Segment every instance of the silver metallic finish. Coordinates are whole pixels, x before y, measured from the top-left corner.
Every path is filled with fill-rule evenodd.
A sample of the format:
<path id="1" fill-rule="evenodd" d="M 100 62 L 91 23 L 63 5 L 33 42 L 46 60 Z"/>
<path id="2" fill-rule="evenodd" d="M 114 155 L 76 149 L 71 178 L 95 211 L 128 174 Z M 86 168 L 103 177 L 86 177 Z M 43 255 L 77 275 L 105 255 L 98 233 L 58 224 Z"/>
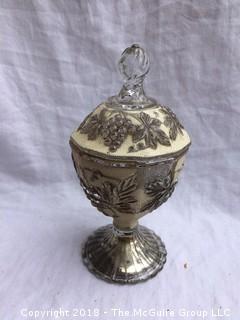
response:
<path id="1" fill-rule="evenodd" d="M 81 146 L 76 144 L 74 140 L 70 137 L 70 143 L 71 147 L 77 149 L 81 153 L 86 154 L 92 156 L 92 160 L 99 163 L 103 164 L 106 162 L 104 161 L 112 160 L 112 162 L 107 162 L 107 166 L 108 165 L 115 167 L 137 167 L 155 165 L 153 164 L 162 163 L 166 161 L 166 160 L 173 159 L 173 160 L 182 156 L 187 152 L 191 144 L 192 143 L 190 143 L 179 151 L 158 156 L 148 157 L 146 158 L 134 156 L 129 157 L 123 156 L 114 156 L 114 154 L 105 155 L 96 151 L 91 150 L 86 148 L 82 148 Z"/>
<path id="2" fill-rule="evenodd" d="M 167 107 L 160 106 L 156 109 L 155 114 L 164 113 L 164 122 L 162 122 L 158 119 L 154 117 L 150 117 L 147 113 L 141 111 L 137 114 L 133 114 L 130 112 L 124 111 L 126 112 L 119 111 L 114 108 L 103 108 L 98 115 L 91 115 L 79 126 L 78 131 L 83 134 L 87 134 L 89 140 L 95 140 L 102 137 L 105 146 L 109 147 L 109 152 L 113 153 L 117 151 L 128 137 L 131 136 L 132 142 L 128 149 L 128 153 L 137 152 L 149 148 L 156 149 L 159 144 L 164 146 L 171 147 L 171 141 L 176 140 L 178 134 L 184 135 L 182 129 L 184 129 L 174 113 Z M 166 134 L 162 129 L 162 125 L 166 126 L 169 130 L 169 134 Z M 133 124 L 132 119 L 139 121 L 137 124 Z"/>
<path id="3" fill-rule="evenodd" d="M 107 281 L 124 284 L 131 284 L 146 280 L 156 275 L 163 267 L 166 261 L 167 252 L 161 239 L 150 230 L 138 224 L 139 219 L 162 205 L 172 195 L 178 180 L 178 176 L 183 166 L 185 157 L 190 145 L 190 140 L 186 139 L 186 132 L 174 113 L 168 108 L 160 105 L 154 100 L 146 96 L 143 89 L 143 80 L 149 69 L 149 59 L 145 51 L 137 45 L 133 45 L 124 51 L 119 62 L 119 67 L 125 82 L 119 94 L 98 107 L 84 120 L 70 140 L 73 163 L 81 185 L 92 205 L 105 215 L 113 218 L 113 224 L 98 229 L 87 239 L 82 252 L 83 260 L 88 269 L 99 278 Z M 89 149 L 88 141 L 92 141 Z"/>
<path id="4" fill-rule="evenodd" d="M 95 275 L 100 278 L 110 282 L 115 282 L 123 284 L 131 284 L 146 280 L 156 275 L 163 267 L 166 261 L 166 257 L 167 253 L 164 244 L 158 236 L 146 227 L 138 226 L 129 231 L 123 231 L 116 229 L 113 225 L 110 225 L 97 229 L 88 239 L 82 251 L 83 260 L 88 269 Z"/>
<path id="5" fill-rule="evenodd" d="M 166 260 L 167 253 L 164 245 L 161 240 L 153 232 L 148 229 L 138 225 L 138 219 L 154 210 L 165 202 L 171 195 L 177 182 L 175 176 L 177 163 L 183 157 L 187 150 L 185 149 L 166 158 L 161 158 L 151 164 L 148 159 L 142 160 L 139 164 L 136 160 L 128 161 L 121 159 L 110 159 L 106 156 L 101 158 L 91 155 L 87 152 L 79 149 L 71 143 L 74 164 L 82 186 L 88 198 L 95 207 L 101 212 L 114 219 L 114 224 L 98 229 L 86 242 L 82 253 L 84 262 L 88 269 L 99 278 L 111 282 L 131 284 L 146 280 L 156 275 L 163 267 Z M 113 166 L 116 162 L 121 161 L 122 166 Z M 118 227 L 113 227 L 115 223 Z M 126 228 L 129 223 L 130 227 Z"/>

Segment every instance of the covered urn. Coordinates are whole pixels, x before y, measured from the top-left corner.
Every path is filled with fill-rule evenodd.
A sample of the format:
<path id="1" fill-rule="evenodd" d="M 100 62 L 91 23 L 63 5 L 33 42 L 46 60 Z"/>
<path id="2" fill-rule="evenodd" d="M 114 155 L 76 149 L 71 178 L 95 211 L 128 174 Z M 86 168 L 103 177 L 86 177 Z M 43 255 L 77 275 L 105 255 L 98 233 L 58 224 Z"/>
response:
<path id="1" fill-rule="evenodd" d="M 119 63 L 119 69 L 124 79 L 124 83 L 118 95 L 112 97 L 95 108 L 72 134 L 70 140 L 73 162 L 82 187 L 87 197 L 98 210 L 113 219 L 113 223 L 98 229 L 87 240 L 83 248 L 83 260 L 89 270 L 102 279 L 109 281 L 121 283 L 134 283 L 145 280 L 157 274 L 163 267 L 166 260 L 166 250 L 163 242 L 154 232 L 147 228 L 138 224 L 140 218 L 156 209 L 170 197 L 174 190 L 180 172 L 183 166 L 186 153 L 190 145 L 190 137 L 174 113 L 167 107 L 160 104 L 155 100 L 146 96 L 143 87 L 143 81 L 149 70 L 149 58 L 146 52 L 138 45 L 134 44 L 122 53 Z"/>

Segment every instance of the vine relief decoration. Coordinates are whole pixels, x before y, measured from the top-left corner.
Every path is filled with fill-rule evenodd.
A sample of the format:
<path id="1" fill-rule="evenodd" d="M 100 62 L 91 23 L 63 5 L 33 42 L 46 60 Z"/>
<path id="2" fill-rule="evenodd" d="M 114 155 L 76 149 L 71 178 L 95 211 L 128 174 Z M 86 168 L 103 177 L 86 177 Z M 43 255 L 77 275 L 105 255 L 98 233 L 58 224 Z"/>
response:
<path id="1" fill-rule="evenodd" d="M 138 114 L 132 114 L 114 110 L 109 113 L 106 109 L 102 109 L 99 114 L 91 115 L 85 119 L 78 129 L 78 131 L 84 134 L 87 134 L 89 140 L 95 140 L 99 137 L 103 137 L 104 145 L 108 147 L 110 152 L 115 152 L 123 143 L 130 134 L 133 144 L 129 147 L 128 152 L 137 152 L 149 148 L 156 149 L 159 144 L 165 146 L 171 146 L 171 140 L 176 140 L 178 133 L 183 134 L 183 127 L 178 120 L 173 112 L 168 107 L 161 107 L 161 112 L 164 113 L 164 122 L 160 121 L 159 119 L 153 118 L 145 112 L 141 112 Z M 169 128 L 169 137 L 161 128 L 162 124 Z M 137 124 L 133 123 L 132 119 L 137 120 Z"/>
<path id="2" fill-rule="evenodd" d="M 102 180 L 103 175 L 99 184 L 100 185 L 92 184 L 86 179 L 80 177 L 80 182 L 89 200 L 91 201 L 92 205 L 96 207 L 102 212 L 106 215 L 109 215 L 113 217 L 117 217 L 119 213 L 134 214 L 135 211 L 132 205 L 136 203 L 137 200 L 132 193 L 137 189 L 136 175 L 132 175 L 123 180 L 119 180 L 115 182 L 109 181 L 106 179 Z"/>
<path id="3" fill-rule="evenodd" d="M 165 117 L 164 121 L 164 125 L 169 128 L 169 136 L 171 140 L 176 140 L 179 132 L 182 136 L 183 134 L 182 128 L 183 130 L 184 128 L 177 118 L 174 112 L 171 111 L 170 108 L 163 106 L 165 107 L 161 107 L 161 111 L 164 115 Z"/>
<path id="4" fill-rule="evenodd" d="M 161 124 L 162 124 L 160 120 L 159 119 L 151 118 L 147 113 L 141 112 L 139 113 L 138 119 L 140 123 L 139 125 L 135 125 L 134 130 L 132 134 L 132 140 L 134 144 L 138 143 L 136 147 L 132 146 L 129 148 L 129 152 L 135 152 L 144 149 L 149 148 L 156 149 L 158 144 L 158 143 L 162 145 L 169 146 L 171 145 L 170 141 L 168 137 L 164 131 L 160 129 Z M 144 143 L 139 143 L 138 142 L 144 139 Z"/>
<path id="5" fill-rule="evenodd" d="M 144 188 L 146 193 L 151 199 L 143 206 L 142 211 L 152 211 L 159 207 L 161 205 L 168 200 L 168 199 L 172 194 L 175 188 L 175 186 L 177 182 L 173 182 L 173 180 L 171 172 L 165 177 L 158 177 L 152 181 L 146 183 Z"/>
<path id="6" fill-rule="evenodd" d="M 87 197 L 91 202 L 93 206 L 106 215 L 113 217 L 118 217 L 121 213 L 128 214 L 135 214 L 146 211 L 150 212 L 157 208 L 165 202 L 166 202 L 173 192 L 177 181 L 174 181 L 171 166 L 167 165 L 164 171 L 169 170 L 169 172 L 165 175 L 159 175 L 156 177 L 152 176 L 149 181 L 145 183 L 143 191 L 148 197 L 148 199 L 144 205 L 138 211 L 136 205 L 138 201 L 135 192 L 138 187 L 136 173 L 133 174 L 123 179 L 109 177 L 102 173 L 101 171 L 84 168 L 79 173 L 78 169 L 80 166 L 76 163 L 78 162 L 73 156 L 73 162 L 80 181 L 80 183 Z"/>
<path id="7" fill-rule="evenodd" d="M 78 129 L 82 133 L 87 134 L 89 140 L 96 140 L 98 136 L 102 137 L 104 141 L 104 145 L 109 147 L 109 152 L 114 152 L 120 147 L 127 137 L 127 135 L 134 131 L 134 126 L 131 120 L 127 118 L 123 112 L 112 112 L 108 118 L 106 115 L 106 109 L 102 109 L 98 115 L 94 115 L 90 117 L 90 119 L 82 123 Z"/>

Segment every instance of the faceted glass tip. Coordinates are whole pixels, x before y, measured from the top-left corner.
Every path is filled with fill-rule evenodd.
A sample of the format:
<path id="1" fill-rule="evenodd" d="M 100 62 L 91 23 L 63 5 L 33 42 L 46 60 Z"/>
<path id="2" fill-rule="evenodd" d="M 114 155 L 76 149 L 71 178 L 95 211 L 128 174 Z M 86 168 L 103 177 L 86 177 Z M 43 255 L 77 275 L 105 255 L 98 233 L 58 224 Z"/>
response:
<path id="1" fill-rule="evenodd" d="M 128 84 L 136 84 L 143 81 L 144 76 L 148 73 L 149 69 L 149 58 L 147 54 L 144 49 L 142 49 L 138 44 L 134 44 L 130 47 L 126 48 L 122 54 L 120 59 L 119 62 L 119 69 L 127 85 Z"/>
<path id="2" fill-rule="evenodd" d="M 144 49 L 137 44 L 133 44 L 133 45 L 125 49 L 122 54 L 118 64 L 120 72 L 124 79 L 124 83 L 118 95 L 115 96 L 108 99 L 108 103 L 112 106 L 119 107 L 126 109 L 142 109 L 150 106 L 156 103 L 156 101 L 146 96 L 143 87 L 143 82 L 145 77 L 149 70 L 149 64 L 150 66 L 149 58 L 147 54 Z"/>

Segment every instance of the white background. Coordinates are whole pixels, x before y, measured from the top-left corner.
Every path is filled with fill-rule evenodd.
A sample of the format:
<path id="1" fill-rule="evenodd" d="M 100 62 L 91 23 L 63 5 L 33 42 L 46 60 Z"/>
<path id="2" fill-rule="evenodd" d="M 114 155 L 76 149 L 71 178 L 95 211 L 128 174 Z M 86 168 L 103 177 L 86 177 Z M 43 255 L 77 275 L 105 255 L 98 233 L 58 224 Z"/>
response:
<path id="1" fill-rule="evenodd" d="M 240 149 L 239 143 L 240 107 L 240 0 L 234 0 L 124 0 L 50 0 L 0 0 L 0 215 L 0 320 L 22 320 L 20 309 L 37 310 L 84 308 L 100 308 L 101 312 L 117 307 L 130 311 L 134 308 L 147 309 L 151 308 L 177 310 L 182 307 L 190 310 L 231 309 L 231 317 L 221 318 L 237 320 L 240 315 L 240 219 L 239 213 Z M 109 284 L 95 278 L 83 265 L 79 254 L 82 243 L 93 230 L 112 221 L 93 208 L 83 194 L 73 168 L 68 142 L 70 134 L 96 105 L 118 92 L 121 86 L 121 81 L 116 65 L 122 51 L 133 43 L 138 43 L 148 50 L 151 60 L 151 69 L 146 81 L 146 92 L 157 99 L 162 104 L 172 108 L 191 135 L 192 145 L 179 184 L 170 200 L 152 214 L 142 219 L 141 223 L 151 228 L 163 238 L 168 251 L 168 259 L 164 269 L 157 277 L 145 283 L 132 286 L 122 286 Z M 114 319 L 110 314 L 104 314 L 100 319 Z M 184 319 L 176 314 L 174 319 Z"/>

